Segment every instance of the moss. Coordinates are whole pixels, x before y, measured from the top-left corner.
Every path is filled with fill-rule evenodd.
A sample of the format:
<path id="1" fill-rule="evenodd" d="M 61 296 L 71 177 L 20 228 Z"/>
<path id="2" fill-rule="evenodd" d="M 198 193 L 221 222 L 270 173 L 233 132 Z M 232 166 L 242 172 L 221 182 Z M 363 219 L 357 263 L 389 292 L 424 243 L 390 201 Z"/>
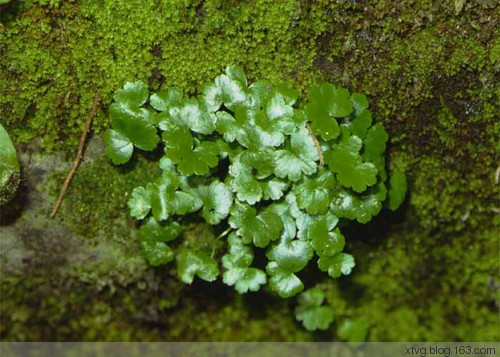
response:
<path id="1" fill-rule="evenodd" d="M 218 306 L 209 300 L 207 305 L 200 309 L 200 300 L 194 301 L 190 299 L 181 305 L 183 313 L 176 313 L 170 316 L 169 321 L 171 328 L 169 332 L 169 339 L 178 340 L 209 341 L 310 341 L 312 337 L 310 333 L 303 331 L 294 320 L 293 315 L 286 304 L 268 296 L 266 302 L 266 306 L 258 306 L 252 301 L 255 297 L 250 296 L 246 299 L 238 297 L 229 304 L 227 302 L 222 306 Z"/>
<path id="2" fill-rule="evenodd" d="M 473 239 L 462 233 L 446 234 L 423 230 L 418 233 L 413 230 L 413 235 L 401 235 L 405 230 L 405 226 L 392 228 L 388 235 L 390 237 L 378 247 L 374 247 L 373 243 L 364 242 L 353 245 L 353 251 L 369 249 L 368 257 L 359 256 L 357 269 L 352 282 L 362 294 L 355 306 L 349 306 L 345 314 L 351 317 L 367 319 L 370 325 L 369 339 L 373 341 L 387 340 L 398 341 L 462 340 L 467 341 L 498 340 L 499 336 L 497 306 L 499 300 L 498 279 L 496 272 L 499 250 L 494 238 L 496 234 L 489 230 L 480 230 Z M 392 327 L 395 323 L 400 327 L 396 331 Z M 367 228 L 373 232 L 375 227 Z"/>
<path id="3" fill-rule="evenodd" d="M 60 219 L 65 223 L 74 226 L 75 233 L 91 238 L 101 235 L 114 236 L 129 236 L 131 231 L 135 228 L 134 222 L 129 217 L 127 204 L 128 198 L 134 188 L 142 184 L 146 184 L 151 177 L 159 176 L 160 172 L 157 162 L 148 160 L 138 155 L 128 164 L 118 168 L 111 165 L 99 149 L 99 156 L 95 161 L 81 166 L 71 183 L 61 207 L 64 212 Z M 68 172 L 67 168 L 55 171 L 51 183 L 51 195 L 55 198 Z M 122 227 L 117 230 L 118 225 Z"/>
<path id="4" fill-rule="evenodd" d="M 100 141 L 92 140 L 87 150 L 86 158 L 73 180 L 59 212 L 54 221 L 47 221 L 47 215 L 68 169 L 53 155 L 28 153 L 38 148 L 30 146 L 20 156 L 21 167 L 26 178 L 18 198 L 23 210 L 10 212 L 15 206 L 2 210 L 2 239 L 0 243 L 2 271 L 0 288 L 2 322 L 0 332 L 3 341 L 64 340 L 100 341 L 201 340 L 302 340 L 312 338 L 295 323 L 288 304 L 275 296 L 259 296 L 268 302 L 267 310 L 261 311 L 260 302 L 255 304 L 254 298 L 244 299 L 237 297 L 232 288 L 219 284 L 215 286 L 198 282 L 191 288 L 177 279 L 171 266 L 156 269 L 148 266 L 139 249 L 135 236 L 137 230 L 133 221 L 129 220 L 124 192 L 160 173 L 156 161 L 138 154 L 128 166 L 117 168 L 109 165 L 103 155 Z M 217 247 L 220 243 L 208 225 L 191 223 L 185 233 L 185 239 L 177 241 L 218 254 Z M 280 329 L 273 321 L 281 321 Z"/>
<path id="5" fill-rule="evenodd" d="M 291 340 L 334 339 L 334 329 L 323 334 L 308 334 L 292 319 L 293 303 L 273 298 L 265 291 L 242 299 L 225 286 L 196 283 L 191 288 L 178 283 L 170 267 L 153 269 L 145 265 L 134 239 L 135 223 L 127 218 L 126 198 L 131 189 L 158 173 L 154 157 L 139 155 L 128 167 L 114 168 L 101 155 L 99 133 L 109 125 L 106 111 L 113 92 L 127 81 L 142 79 L 153 88 L 177 84 L 190 93 L 231 63 L 243 64 L 251 80 L 259 78 L 288 82 L 300 89 L 323 80 L 337 82 L 369 95 L 376 121 L 382 122 L 389 132 L 389 168 L 406 170 L 410 192 L 403 211 L 391 215 L 384 213 L 368 226 L 352 225 L 347 233 L 348 249 L 358 260 L 353 276 L 331 281 L 310 267 L 308 285 L 320 281 L 336 314 L 337 328 L 345 318 L 364 319 L 369 323 L 369 340 L 499 340 L 498 228 L 498 186 L 494 180 L 498 159 L 500 125 L 498 117 L 499 28 L 494 26 L 498 5 L 469 0 L 458 15 L 452 2 L 418 1 L 246 1 L 197 0 L 159 1 L 37 1 L 11 2 L 2 13 L 0 48 L 2 52 L 0 112 L 4 124 L 25 157 L 22 174 L 30 193 L 18 197 L 22 215 L 3 221 L 2 246 L 8 258 L 2 277 L 2 340 Z M 97 90 L 104 103 L 93 124 L 96 140 L 87 150 L 88 161 L 79 168 L 55 223 L 45 219 L 67 171 L 57 156 L 42 156 L 23 144 L 40 137 L 43 150 L 72 156 Z M 190 225 L 185 242 L 212 250 L 214 234 L 203 226 Z"/>
<path id="6" fill-rule="evenodd" d="M 366 228 L 354 228 L 350 238 L 354 242 L 350 248 L 359 262 L 351 282 L 341 283 L 346 292 L 343 297 L 348 303 L 343 315 L 358 318 L 368 318 L 371 325 L 369 336 L 370 340 L 499 340 L 497 271 L 498 267 L 498 227 L 493 224 L 499 191 L 494 181 L 497 156 L 498 130 L 498 89 L 492 86 L 497 71 L 495 39 L 499 34 L 486 19 L 493 9 L 472 4 L 460 17 L 452 13 L 452 8 L 423 1 L 405 10 L 405 3 L 381 2 L 373 7 L 353 6 L 352 11 L 360 13 L 360 17 L 350 16 L 346 19 L 346 32 L 341 35 L 346 41 L 340 52 L 335 38 L 323 51 L 319 62 L 333 80 L 349 82 L 355 88 L 376 98 L 375 111 L 388 129 L 392 144 L 390 148 L 390 167 L 407 169 L 410 195 L 404 216 L 404 224 L 385 228 L 387 216 L 380 218 Z M 375 244 L 373 234 L 382 240 Z M 351 296 L 362 296 L 353 301 Z M 333 65 L 342 61 L 344 66 Z M 398 324 L 397 332 L 392 326 Z"/>
<path id="7" fill-rule="evenodd" d="M 334 11 L 333 19 L 343 18 L 345 22 L 344 32 L 325 41 L 317 61 L 329 80 L 342 81 L 375 98 L 374 111 L 388 129 L 390 140 L 390 167 L 407 170 L 410 195 L 404 213 L 404 224 L 387 227 L 389 217 L 385 214 L 367 227 L 355 227 L 345 236 L 353 242 L 349 248 L 358 261 L 353 278 L 339 282 L 343 295 L 330 299 L 331 306 L 338 306 L 339 299 L 345 301 L 345 309 L 338 311 L 339 317 L 366 318 L 370 323 L 369 340 L 498 340 L 500 334 L 498 312 L 499 291 L 497 283 L 498 257 L 498 226 L 493 223 L 499 190 L 494 181 L 498 146 L 498 88 L 491 86 L 498 71 L 495 59 L 495 30 L 484 18 L 491 15 L 492 8 L 472 6 L 461 16 L 454 15 L 449 7 L 423 1 L 406 8 L 406 3 L 380 2 L 375 5 L 360 4 Z M 339 39 L 345 41 L 339 50 Z"/>
<path id="8" fill-rule="evenodd" d="M 1 41 L 5 60 L 2 64 L 3 84 L 7 90 L 1 99 L 2 117 L 6 119 L 6 126 L 18 142 L 25 142 L 42 134 L 44 147 L 49 150 L 75 147 L 86 115 L 92 106 L 94 93 L 98 90 L 104 103 L 109 103 L 113 92 L 127 81 L 141 79 L 156 87 L 163 83 L 179 85 L 191 92 L 198 86 L 212 78 L 230 63 L 243 62 L 251 78 L 266 78 L 279 81 L 290 80 L 290 76 L 300 70 L 301 83 L 314 75 L 314 44 L 298 26 L 289 31 L 295 10 L 295 1 L 275 2 L 268 1 L 250 2 L 191 1 L 159 2 L 152 1 L 122 2 L 107 1 L 102 4 L 90 1 L 80 2 L 54 2 L 37 4 L 31 1 L 19 5 L 15 19 L 2 24 Z M 107 116 L 101 113 L 94 119 L 94 129 L 98 132 L 107 126 Z M 299 51 L 295 50 L 297 45 L 305 46 Z"/>

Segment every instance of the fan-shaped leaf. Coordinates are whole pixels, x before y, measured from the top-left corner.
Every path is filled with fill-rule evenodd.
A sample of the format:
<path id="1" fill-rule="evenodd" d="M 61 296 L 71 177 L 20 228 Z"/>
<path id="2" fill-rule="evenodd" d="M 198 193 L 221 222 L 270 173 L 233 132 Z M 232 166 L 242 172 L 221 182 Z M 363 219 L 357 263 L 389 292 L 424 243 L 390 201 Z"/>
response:
<path id="1" fill-rule="evenodd" d="M 332 256 L 342 251 L 345 245 L 345 239 L 338 228 L 334 229 L 338 221 L 338 218 L 330 214 L 328 214 L 316 219 L 308 231 L 308 236 L 315 250 L 320 257 L 325 256 Z"/>
<path id="2" fill-rule="evenodd" d="M 174 253 L 170 247 L 163 242 L 147 241 L 141 241 L 140 244 L 145 257 L 150 265 L 154 266 L 158 266 L 169 263 L 174 260 Z"/>
<path id="3" fill-rule="evenodd" d="M 332 171 L 337 173 L 337 179 L 343 186 L 352 188 L 357 192 L 362 192 L 366 190 L 367 186 L 371 186 L 377 182 L 377 169 L 372 163 L 364 162 L 359 154 L 362 144 L 361 138 L 354 136 L 350 136 L 347 129 L 343 131 L 341 143 L 324 153 L 324 160 Z"/>
<path id="4" fill-rule="evenodd" d="M 137 108 L 141 106 L 147 101 L 148 97 L 149 91 L 146 85 L 141 81 L 137 81 L 135 82 L 128 82 L 124 85 L 122 89 L 117 90 L 114 96 L 114 100 L 121 105 L 131 107 L 135 107 Z"/>
<path id="5" fill-rule="evenodd" d="M 372 216 L 376 215 L 382 207 L 382 201 L 384 201 L 386 197 L 386 189 L 384 183 L 380 183 L 370 188 L 362 194 L 356 193 L 348 189 L 341 188 L 335 191 L 330 207 L 333 214 L 340 218 L 355 219 L 361 223 L 365 223 L 371 220 Z"/>
<path id="6" fill-rule="evenodd" d="M 177 107 L 173 107 L 168 111 L 173 123 L 179 126 L 186 126 L 194 132 L 204 134 L 210 134 L 215 130 L 217 118 L 215 114 L 210 110 L 206 103 L 195 98 L 194 98 L 183 101 L 181 105 Z"/>
<path id="7" fill-rule="evenodd" d="M 300 271 L 305 267 L 313 255 L 313 250 L 309 242 L 300 240 L 282 239 L 279 243 L 272 246 L 268 251 L 266 255 L 270 261 L 274 261 L 279 265 L 280 269 L 293 273 Z"/>
<path id="8" fill-rule="evenodd" d="M 324 83 L 319 86 L 311 88 L 309 95 L 309 102 L 305 107 L 305 112 L 310 122 L 311 120 L 311 127 L 315 134 L 319 135 L 325 140 L 330 140 L 336 138 L 339 134 L 339 128 L 337 120 L 334 118 L 339 118 L 347 116 L 352 113 L 353 107 L 348 90 L 334 86 L 328 83 Z"/>
<path id="9" fill-rule="evenodd" d="M 333 308 L 326 306 L 321 306 L 324 299 L 324 294 L 322 290 L 316 287 L 306 291 L 299 296 L 297 308 L 295 310 L 296 319 L 302 322 L 305 328 L 309 331 L 320 329 L 321 330 L 326 330 L 332 322 L 334 318 Z"/>
<path id="10" fill-rule="evenodd" d="M 149 151 L 154 149 L 159 141 L 156 128 L 153 125 L 153 120 L 150 112 L 143 108 L 130 108 L 118 103 L 113 103 L 109 109 L 113 129 L 122 136 L 128 139 L 135 146 L 142 150 Z"/>
<path id="11" fill-rule="evenodd" d="M 339 278 L 342 274 L 346 275 L 350 274 L 355 265 L 354 259 L 350 254 L 341 253 L 334 256 L 324 256 L 319 258 L 318 263 L 319 268 L 323 271 L 327 271 L 329 275 L 333 278 Z"/>
<path id="12" fill-rule="evenodd" d="M 132 156 L 134 147 L 132 143 L 128 138 L 116 131 L 112 129 L 108 129 L 105 133 L 103 139 L 106 145 L 106 155 L 111 159 L 114 164 L 122 164 L 128 162 Z"/>
<path id="13" fill-rule="evenodd" d="M 265 269 L 270 276 L 269 281 L 269 285 L 271 289 L 278 293 L 280 297 L 284 298 L 288 298 L 293 296 L 297 294 L 303 290 L 304 286 L 302 282 L 295 274 L 283 269 L 275 262 L 270 262 Z"/>
<path id="14" fill-rule="evenodd" d="M 208 173 L 210 168 L 217 166 L 219 160 L 218 158 L 219 148 L 217 143 L 206 141 L 199 144 L 193 149 L 193 138 L 188 129 L 184 127 L 172 127 L 171 130 L 163 133 L 163 137 L 166 147 L 165 152 L 167 157 L 174 163 L 178 164 L 178 170 L 184 175 L 204 175 Z"/>
<path id="15" fill-rule="evenodd" d="M 306 129 L 300 129 L 291 135 L 291 142 L 290 147 L 286 150 L 278 150 L 275 155 L 275 175 L 281 178 L 287 178 L 292 181 L 298 181 L 304 174 L 309 175 L 313 174 L 317 169 L 316 161 L 319 160 L 319 154 L 310 135 Z"/>
<path id="16" fill-rule="evenodd" d="M 150 103 L 153 108 L 159 111 L 167 112 L 171 108 L 180 104 L 183 96 L 183 93 L 181 89 L 177 87 L 171 87 L 166 90 L 162 90 L 155 93 L 151 95 L 150 99 Z"/>
<path id="17" fill-rule="evenodd" d="M 217 181 L 213 181 L 210 185 L 199 187 L 196 191 L 203 204 L 202 216 L 205 218 L 206 222 L 212 225 L 218 224 L 222 219 L 226 218 L 233 203 L 233 199 L 231 191 L 224 183 Z"/>
<path id="18" fill-rule="evenodd" d="M 356 113 L 360 113 L 362 112 L 369 107 L 369 103 L 367 97 L 363 94 L 361 94 L 356 92 L 351 95 L 351 100 L 355 109 Z"/>
<path id="19" fill-rule="evenodd" d="M 238 203 L 231 210 L 231 215 L 229 221 L 232 228 L 237 229 L 237 234 L 242 237 L 243 241 L 246 243 L 252 243 L 258 247 L 266 247 L 270 242 L 279 238 L 283 225 L 283 224 L 279 216 L 269 210 L 263 210 L 258 215 L 255 208 L 247 205 Z"/>
<path id="20" fill-rule="evenodd" d="M 216 261 L 204 252 L 197 252 L 187 249 L 183 249 L 177 256 L 178 267 L 177 270 L 179 278 L 186 284 L 191 284 L 196 276 L 203 280 L 210 282 L 216 280 L 219 273 L 218 265 Z"/>
<path id="21" fill-rule="evenodd" d="M 253 253 L 250 247 L 246 246 L 235 234 L 229 236 L 228 240 L 230 247 L 228 254 L 224 255 L 222 259 L 222 264 L 226 270 L 223 275 L 223 282 L 230 286 L 234 285 L 236 290 L 241 294 L 251 291 L 255 291 L 259 290 L 260 286 L 266 283 L 266 275 L 262 270 L 249 267 L 253 259 Z"/>
<path id="22" fill-rule="evenodd" d="M 327 211 L 331 200 L 333 187 L 335 183 L 335 179 L 332 173 L 323 168 L 314 177 L 305 177 L 303 182 L 295 186 L 293 190 L 297 197 L 297 204 L 301 209 L 305 209 L 308 213 L 312 215 L 325 214 Z"/>

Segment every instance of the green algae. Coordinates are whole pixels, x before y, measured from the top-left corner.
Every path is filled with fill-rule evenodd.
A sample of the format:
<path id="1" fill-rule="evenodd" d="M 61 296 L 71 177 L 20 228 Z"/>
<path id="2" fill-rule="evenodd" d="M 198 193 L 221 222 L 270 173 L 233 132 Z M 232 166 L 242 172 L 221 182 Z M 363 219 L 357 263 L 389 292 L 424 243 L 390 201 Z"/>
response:
<path id="1" fill-rule="evenodd" d="M 67 172 L 63 168 L 54 171 L 43 185 L 48 191 L 36 212 L 27 210 L 20 194 L 23 216 L 14 221 L 2 219 L 2 239 L 14 268 L 2 274 L 2 340 L 331 340 L 344 319 L 366 320 L 368 340 L 499 340 L 498 235 L 499 230 L 497 169 L 500 125 L 498 119 L 499 89 L 496 80 L 500 67 L 498 17 L 498 5 L 468 1 L 458 16 L 452 3 L 425 0 L 409 5 L 408 1 L 353 2 L 305 1 L 125 1 L 42 1 L 10 2 L 2 13 L 0 29 L 1 75 L 0 117 L 20 152 L 30 153 L 24 143 L 40 137 L 43 150 L 73 156 L 96 90 L 105 103 L 93 123 L 96 138 L 109 125 L 106 111 L 113 92 L 127 81 L 143 80 L 153 87 L 180 85 L 191 93 L 231 63 L 241 63 L 250 77 L 286 82 L 301 90 L 320 81 L 333 81 L 370 96 L 375 122 L 382 122 L 389 132 L 389 168 L 406 172 L 410 194 L 404 208 L 395 219 L 383 214 L 369 225 L 352 227 L 347 234 L 358 265 L 352 276 L 335 283 L 321 282 L 336 316 L 333 329 L 323 334 L 309 334 L 293 321 L 294 302 L 276 300 L 265 291 L 245 299 L 220 286 L 195 285 L 187 288 L 176 283 L 168 270 L 147 268 L 135 243 L 133 222 L 127 221 L 126 198 L 121 194 L 156 175 L 146 156 L 133 163 L 142 170 L 115 169 L 97 151 L 93 160 L 79 168 L 55 224 L 47 221 L 44 212 L 48 211 Z M 214 236 L 195 224 L 186 232 L 191 243 L 209 247 Z M 40 171 L 57 169 L 35 155 Z M 311 286 L 318 280 L 317 272 L 307 272 Z M 30 171 L 33 180 L 38 179 L 37 171 Z M 32 186 L 28 197 L 38 190 Z"/>

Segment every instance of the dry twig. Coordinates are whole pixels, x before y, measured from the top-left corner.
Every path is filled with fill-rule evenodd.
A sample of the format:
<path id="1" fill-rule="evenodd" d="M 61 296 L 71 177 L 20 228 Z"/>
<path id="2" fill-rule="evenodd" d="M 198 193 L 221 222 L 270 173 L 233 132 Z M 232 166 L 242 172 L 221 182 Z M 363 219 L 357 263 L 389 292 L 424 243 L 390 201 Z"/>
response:
<path id="1" fill-rule="evenodd" d="M 54 218 L 58 211 L 66 192 L 73 177 L 83 157 L 83 153 L 85 146 L 87 135 L 90 129 L 91 124 L 93 119 L 97 113 L 98 108 L 100 100 L 99 94 L 96 92 L 93 106 L 86 121 L 85 128 L 81 136 L 78 149 L 77 154 L 73 163 L 70 171 L 66 179 L 58 197 L 56 204 L 53 209 L 50 215 L 51 218 Z"/>
<path id="2" fill-rule="evenodd" d="M 318 141 L 309 124 L 310 123 L 306 123 L 306 127 L 309 133 L 312 138 L 318 152 L 320 161 L 320 165 L 324 165 L 324 161 L 322 152 L 319 141 Z"/>

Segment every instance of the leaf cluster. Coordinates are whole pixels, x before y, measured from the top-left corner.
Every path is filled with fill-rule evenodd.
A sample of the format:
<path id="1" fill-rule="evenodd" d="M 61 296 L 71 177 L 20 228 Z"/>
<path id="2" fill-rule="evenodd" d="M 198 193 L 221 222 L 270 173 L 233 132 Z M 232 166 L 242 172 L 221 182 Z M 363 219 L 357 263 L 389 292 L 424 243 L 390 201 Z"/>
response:
<path id="1" fill-rule="evenodd" d="M 342 221 L 351 220 L 366 223 L 379 212 L 387 195 L 384 153 L 388 136 L 381 124 L 373 124 L 366 96 L 328 83 L 311 88 L 305 106 L 298 106 L 299 92 L 286 86 L 259 81 L 250 84 L 242 67 L 230 66 L 212 82 L 203 86 L 196 97 L 186 97 L 180 88 L 172 87 L 151 93 L 143 82 L 128 83 L 117 91 L 109 110 L 112 127 L 105 134 L 107 156 L 116 164 L 125 164 L 136 150 L 152 151 L 161 142 L 165 153 L 160 162 L 161 175 L 151 182 L 132 191 L 128 204 L 131 216 L 144 222 L 140 228 L 139 239 L 146 258 L 154 267 L 177 259 L 177 271 L 180 279 L 189 284 L 195 276 L 207 281 L 216 280 L 221 267 L 223 281 L 241 293 L 256 291 L 266 283 L 283 298 L 292 297 L 305 288 L 298 274 L 317 255 L 318 268 L 334 278 L 350 273 L 355 264 L 353 256 L 343 253 L 345 239 L 340 230 Z M 232 232 L 226 240 L 226 252 L 221 259 L 221 266 L 210 252 L 169 244 L 183 232 L 182 216 L 198 214 L 210 225 L 228 226 Z M 253 266 L 254 253 L 264 249 L 267 263 L 259 267 Z M 391 202 L 391 209 L 403 199 L 400 191 Z M 325 322 L 314 322 L 322 327 Z"/>

